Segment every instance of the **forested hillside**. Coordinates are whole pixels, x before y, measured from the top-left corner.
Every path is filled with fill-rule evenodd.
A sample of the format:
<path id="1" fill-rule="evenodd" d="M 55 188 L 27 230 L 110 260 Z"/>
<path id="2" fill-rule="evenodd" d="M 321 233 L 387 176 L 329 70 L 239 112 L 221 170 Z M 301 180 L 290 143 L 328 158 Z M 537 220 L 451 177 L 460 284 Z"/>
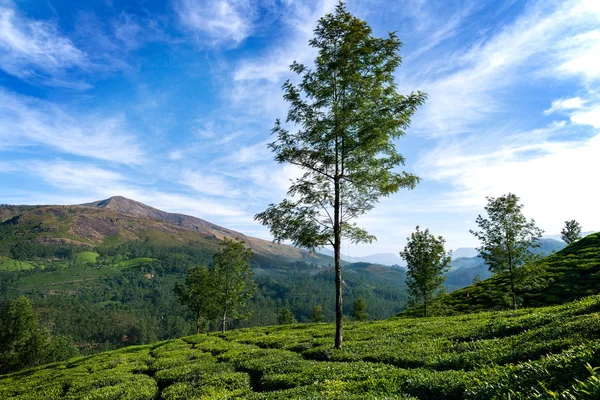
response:
<path id="1" fill-rule="evenodd" d="M 224 233 L 243 240 L 255 251 L 252 264 L 259 290 L 248 304 L 249 319 L 233 321 L 233 327 L 276 324 L 279 308 L 288 307 L 297 321 L 310 321 L 314 307 L 321 304 L 325 321 L 334 319 L 333 271 L 327 264 L 330 258 L 287 246 L 254 239 L 196 218 L 163 212 L 126 199 L 114 199 L 83 206 L 1 206 L 3 221 L 0 225 L 0 300 L 6 303 L 24 294 L 31 300 L 43 326 L 48 327 L 53 335 L 69 335 L 84 352 L 95 352 L 104 349 L 183 336 L 194 332 L 193 316 L 178 301 L 173 291 L 175 284 L 182 282 L 190 267 L 210 264 L 219 241 L 218 236 Z M 367 300 L 369 317 L 378 319 L 388 317 L 402 310 L 406 302 L 404 269 L 363 264 L 347 265 L 344 290 L 348 302 L 344 313 L 349 314 L 353 301 L 360 296 Z"/>

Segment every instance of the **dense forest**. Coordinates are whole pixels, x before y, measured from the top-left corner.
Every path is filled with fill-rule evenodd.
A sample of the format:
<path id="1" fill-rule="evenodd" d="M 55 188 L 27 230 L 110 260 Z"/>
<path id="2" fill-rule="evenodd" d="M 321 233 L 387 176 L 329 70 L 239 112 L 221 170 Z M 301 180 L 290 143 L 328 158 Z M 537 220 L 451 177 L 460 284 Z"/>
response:
<path id="1" fill-rule="evenodd" d="M 194 332 L 194 319 L 190 312 L 180 304 L 173 290 L 176 283 L 183 282 L 189 267 L 211 264 L 211 252 L 201 248 L 157 246 L 142 242 L 130 242 L 114 247 L 82 248 L 65 245 L 50 246 L 27 242 L 18 242 L 1 248 L 0 253 L 4 268 L 0 268 L 0 295 L 4 303 L 21 295 L 26 295 L 32 302 L 34 309 L 40 315 L 40 322 L 54 334 L 71 336 L 85 353 L 124 345 L 144 343 L 188 335 Z M 314 307 L 321 304 L 325 321 L 332 321 L 334 317 L 333 270 L 301 262 L 278 266 L 269 263 L 264 259 L 252 259 L 258 291 L 246 305 L 251 316 L 246 320 L 234 320 L 231 328 L 276 324 L 279 308 L 286 307 L 291 310 L 295 319 L 300 322 L 310 321 Z M 353 264 L 346 267 L 344 293 L 347 299 L 345 313 L 349 316 L 352 303 L 360 297 L 366 300 L 370 318 L 379 319 L 394 315 L 403 309 L 406 303 L 404 284 L 405 270 L 362 264 Z M 209 328 L 217 329 L 216 321 Z"/>

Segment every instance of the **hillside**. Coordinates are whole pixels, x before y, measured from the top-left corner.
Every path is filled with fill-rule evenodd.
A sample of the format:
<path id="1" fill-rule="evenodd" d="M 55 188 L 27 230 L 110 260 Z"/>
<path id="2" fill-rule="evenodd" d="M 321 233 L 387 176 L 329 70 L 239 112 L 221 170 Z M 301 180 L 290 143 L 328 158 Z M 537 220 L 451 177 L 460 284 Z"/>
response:
<path id="1" fill-rule="evenodd" d="M 259 290 L 247 305 L 250 319 L 233 321 L 232 327 L 242 327 L 275 324 L 278 309 L 287 305 L 298 321 L 310 321 L 313 308 L 321 304 L 326 322 L 334 319 L 335 294 L 331 258 L 291 247 L 253 238 L 190 216 L 167 213 L 127 199 L 117 197 L 84 205 L 62 206 L 0 206 L 4 220 L 0 225 L 0 305 L 23 294 L 29 298 L 43 325 L 55 335 L 69 335 L 82 350 L 93 351 L 184 336 L 193 332 L 194 322 L 191 312 L 181 305 L 173 291 L 174 284 L 183 282 L 189 268 L 200 265 L 210 265 L 220 237 L 236 237 L 246 241 L 256 253 L 251 262 Z M 405 270 L 367 264 L 345 265 L 344 281 L 345 312 L 348 316 L 354 300 L 361 297 L 367 300 L 369 317 L 376 319 L 387 318 L 400 312 L 406 304 Z"/>
<path id="2" fill-rule="evenodd" d="M 600 296 L 594 296 L 581 301 L 553 307 L 521 310 L 517 312 L 493 312 L 451 317 L 434 317 L 426 319 L 393 318 L 385 321 L 346 324 L 344 350 L 333 350 L 332 343 L 334 328 L 333 324 L 310 324 L 263 327 L 231 331 L 225 334 L 199 335 L 64 361 L 0 377 L 0 399 L 165 399 L 407 399 L 528 399 L 544 394 L 539 398 L 551 398 L 549 390 L 561 398 L 594 399 L 600 395 L 599 371 L 585 368 L 600 365 Z"/>
<path id="3" fill-rule="evenodd" d="M 473 279 L 477 276 L 482 280 L 488 279 L 492 275 L 482 258 L 478 257 L 477 255 L 468 257 L 456 257 L 456 254 L 462 254 L 466 255 L 470 254 L 477 253 L 476 249 L 470 248 L 458 248 L 457 253 L 453 253 L 453 258 L 451 264 L 451 271 L 447 274 L 447 278 L 444 285 L 446 291 L 451 292 L 469 285 L 473 282 Z M 543 238 L 539 240 L 539 247 L 531 249 L 534 253 L 546 256 L 561 250 L 566 246 L 565 242 L 549 238 Z"/>
<path id="4" fill-rule="evenodd" d="M 522 307 L 534 307 L 564 303 L 590 295 L 600 293 L 600 233 L 595 233 L 587 236 L 555 253 L 548 256 L 532 271 L 519 291 L 518 297 Z M 500 274 L 475 284 L 470 285 L 447 295 L 442 296 L 439 300 L 439 312 L 448 313 L 457 313 L 487 310 L 507 309 L 508 299 L 508 288 L 509 282 L 505 275 Z"/>
<path id="5" fill-rule="evenodd" d="M 27 243 L 39 244 L 52 246 L 71 245 L 90 249 L 94 247 L 112 247 L 131 241 L 143 241 L 153 245 L 180 246 L 194 246 L 214 251 L 218 245 L 218 240 L 225 237 L 245 240 L 255 253 L 255 260 L 262 264 L 279 264 L 299 261 L 321 265 L 328 265 L 332 262 L 330 257 L 289 246 L 251 237 L 195 217 L 179 214 L 168 213 L 117 195 L 108 199 L 80 205 L 54 206 L 0 206 L 0 230 L 3 234 L 0 238 L 0 255 L 3 248 L 7 252 L 12 251 L 17 244 L 22 247 Z"/>

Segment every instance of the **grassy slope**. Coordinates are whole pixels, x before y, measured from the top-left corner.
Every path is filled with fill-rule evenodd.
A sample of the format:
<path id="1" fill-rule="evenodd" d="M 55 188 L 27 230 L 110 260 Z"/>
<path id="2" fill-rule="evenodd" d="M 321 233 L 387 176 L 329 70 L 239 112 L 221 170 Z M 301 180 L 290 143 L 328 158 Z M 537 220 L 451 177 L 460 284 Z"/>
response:
<path id="1" fill-rule="evenodd" d="M 0 377 L 0 399 L 115 399 L 217 399 L 221 398 L 310 399 L 394 398 L 399 399 L 483 399 L 506 398 L 531 398 L 537 390 L 543 393 L 542 383 L 547 389 L 576 392 L 570 385 L 581 386 L 576 379 L 589 386 L 595 384 L 584 364 L 600 365 L 600 295 L 559 306 L 521 310 L 517 312 L 492 312 L 450 317 L 435 317 L 428 319 L 396 318 L 384 321 L 348 324 L 345 331 L 345 348 L 341 351 L 332 350 L 334 326 L 329 324 L 315 324 L 263 327 L 232 331 L 226 334 L 201 335 L 74 359 Z M 600 385 L 596 382 L 589 399 L 599 395 Z"/>
<path id="2" fill-rule="evenodd" d="M 587 236 L 560 251 L 545 258 L 540 266 L 540 273 L 528 282 L 518 295 L 523 307 L 536 307 L 563 303 L 587 296 L 600 293 L 600 233 L 595 233 Z M 509 282 L 505 275 L 500 274 L 492 277 L 479 283 L 468 286 L 442 297 L 439 302 L 438 312 L 446 314 L 505 309 L 509 307 L 510 300 L 508 294 Z"/>
<path id="3" fill-rule="evenodd" d="M 76 254 L 76 261 L 77 261 L 81 263 L 89 263 L 93 264 L 96 263 L 97 259 L 99 256 L 98 252 L 86 251 L 84 252 L 80 252 Z"/>
<path id="4" fill-rule="evenodd" d="M 0 256 L 0 270 L 13 271 L 23 270 L 27 270 L 35 268 L 34 265 L 26 261 L 22 261 L 14 260 L 8 257 Z"/>

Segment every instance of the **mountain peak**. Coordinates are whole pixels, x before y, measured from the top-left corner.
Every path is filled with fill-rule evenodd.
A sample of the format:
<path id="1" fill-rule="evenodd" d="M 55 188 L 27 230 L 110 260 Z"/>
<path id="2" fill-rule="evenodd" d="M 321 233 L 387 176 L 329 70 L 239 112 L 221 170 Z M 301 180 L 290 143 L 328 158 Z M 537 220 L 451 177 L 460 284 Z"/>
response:
<path id="1" fill-rule="evenodd" d="M 82 206 L 100 208 L 104 208 L 130 215 L 155 218 L 158 213 L 162 213 L 161 211 L 144 204 L 131 199 L 126 198 L 122 196 L 112 196 L 110 198 L 89 203 L 82 204 Z"/>

